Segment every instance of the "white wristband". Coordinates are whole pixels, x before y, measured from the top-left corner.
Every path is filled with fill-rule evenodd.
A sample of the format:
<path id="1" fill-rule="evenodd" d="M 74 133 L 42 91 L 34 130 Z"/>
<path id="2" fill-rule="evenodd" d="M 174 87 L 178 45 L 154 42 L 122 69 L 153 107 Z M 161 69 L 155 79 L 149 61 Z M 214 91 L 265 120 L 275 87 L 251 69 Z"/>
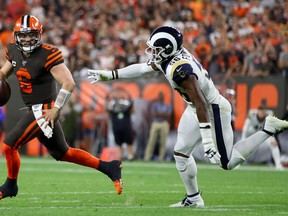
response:
<path id="1" fill-rule="evenodd" d="M 55 101 L 54 107 L 59 108 L 57 109 L 61 109 L 69 100 L 72 94 L 71 92 L 67 91 L 67 90 L 62 88 L 61 90 L 60 88 L 60 90 L 57 97 Z"/>
<path id="2" fill-rule="evenodd" d="M 211 127 L 211 123 L 209 122 L 205 123 L 199 123 L 200 131 L 202 139 L 202 142 L 205 146 L 205 143 L 211 143 L 212 135 Z"/>

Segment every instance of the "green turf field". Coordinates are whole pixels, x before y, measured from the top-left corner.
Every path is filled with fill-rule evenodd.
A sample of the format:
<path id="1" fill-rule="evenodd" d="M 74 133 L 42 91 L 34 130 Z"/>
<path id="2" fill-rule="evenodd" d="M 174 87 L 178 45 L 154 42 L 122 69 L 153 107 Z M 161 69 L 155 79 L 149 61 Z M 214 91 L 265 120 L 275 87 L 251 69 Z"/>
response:
<path id="1" fill-rule="evenodd" d="M 57 162 L 52 159 L 40 158 L 22 158 L 21 169 L 18 182 L 19 192 L 17 198 L 7 198 L 0 201 L 0 216 L 7 216 L 49 216 L 74 216 L 107 215 L 111 216 L 118 215 L 136 216 L 141 215 L 174 215 L 195 215 L 199 216 L 206 215 L 220 216 L 256 215 L 263 216 L 288 215 L 288 170 L 280 172 L 266 166 L 242 166 L 238 169 L 233 171 L 224 171 L 217 166 L 202 164 L 198 165 L 198 181 L 206 205 L 205 209 L 180 208 L 172 209 L 167 206 L 181 200 L 185 194 L 183 186 L 174 163 L 164 163 L 124 162 L 123 166 L 124 193 L 120 195 L 115 194 L 113 183 L 105 176 L 99 172 L 91 169 L 72 164 Z M 6 167 L 4 158 L 0 158 L 0 180 L 2 184 L 6 177 Z"/>

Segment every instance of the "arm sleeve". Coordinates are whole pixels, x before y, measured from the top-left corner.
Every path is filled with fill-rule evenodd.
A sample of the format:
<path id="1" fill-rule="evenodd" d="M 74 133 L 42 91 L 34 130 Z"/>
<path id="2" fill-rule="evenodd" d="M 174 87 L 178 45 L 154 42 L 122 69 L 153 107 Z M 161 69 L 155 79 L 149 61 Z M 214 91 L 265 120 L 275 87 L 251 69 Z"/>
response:
<path id="1" fill-rule="evenodd" d="M 130 78 L 134 78 L 142 76 L 146 74 L 149 74 L 155 72 L 151 66 L 149 66 L 145 63 L 141 63 L 139 64 L 133 64 L 129 66 L 125 67 L 121 69 L 118 69 L 118 74 L 119 78 L 123 78 L 125 79 Z"/>

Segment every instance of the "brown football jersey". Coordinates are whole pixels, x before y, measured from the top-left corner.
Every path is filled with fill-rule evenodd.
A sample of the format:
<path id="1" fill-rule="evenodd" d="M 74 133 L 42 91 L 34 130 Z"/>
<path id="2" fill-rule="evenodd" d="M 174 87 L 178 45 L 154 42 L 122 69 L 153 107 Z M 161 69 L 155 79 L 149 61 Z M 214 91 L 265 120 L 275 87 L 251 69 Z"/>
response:
<path id="1" fill-rule="evenodd" d="M 11 62 L 13 67 L 13 71 L 16 76 L 18 80 L 22 98 L 25 104 L 30 107 L 35 104 L 48 103 L 54 100 L 57 94 L 56 87 L 56 81 L 50 72 L 50 69 L 54 66 L 64 62 L 61 51 L 53 45 L 46 44 L 42 44 L 40 47 L 33 51 L 29 57 L 25 57 L 20 50 L 18 50 L 13 40 L 6 48 L 6 59 Z"/>

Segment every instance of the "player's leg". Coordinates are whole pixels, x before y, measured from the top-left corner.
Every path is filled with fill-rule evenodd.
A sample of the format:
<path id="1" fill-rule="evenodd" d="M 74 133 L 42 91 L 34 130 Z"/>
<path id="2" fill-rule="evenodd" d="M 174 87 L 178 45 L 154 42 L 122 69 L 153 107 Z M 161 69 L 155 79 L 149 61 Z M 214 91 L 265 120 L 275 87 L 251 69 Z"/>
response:
<path id="1" fill-rule="evenodd" d="M 233 147 L 234 138 L 234 134 L 231 123 L 231 106 L 229 102 L 224 98 L 221 98 L 219 104 L 212 104 L 210 112 L 210 117 L 213 129 L 213 137 L 219 153 L 221 156 L 220 160 L 221 164 L 222 169 L 227 169 L 228 163 L 230 159 L 231 154 Z"/>
<path id="2" fill-rule="evenodd" d="M 229 102 L 223 97 L 221 97 L 219 103 L 220 104 L 212 104 L 212 109 L 211 118 L 213 126 L 215 133 L 215 140 L 217 144 L 217 148 L 221 156 L 221 165 L 223 169 L 230 170 L 234 168 L 245 161 L 246 158 L 252 154 L 259 145 L 271 135 L 273 135 L 277 131 L 274 127 L 282 129 L 286 125 L 280 120 L 275 120 L 276 118 L 269 119 L 265 124 L 263 131 L 260 131 L 244 140 L 241 141 L 233 145 L 233 140 L 234 136 L 231 124 L 231 106 Z"/>
<path id="3" fill-rule="evenodd" d="M 201 137 L 199 129 L 199 124 L 197 119 L 191 108 L 187 107 L 182 116 L 179 123 L 178 130 L 177 139 L 176 144 L 174 148 L 174 155 L 176 166 L 183 183 L 185 187 L 187 196 L 181 201 L 177 203 L 169 206 L 172 207 L 204 207 L 204 202 L 199 192 L 198 184 L 197 179 L 197 167 L 194 159 L 192 155 L 192 152 L 196 145 L 201 142 Z"/>
<path id="4" fill-rule="evenodd" d="M 288 129 L 288 122 L 283 120 L 277 119 L 276 117 L 268 116 L 267 116 L 265 120 L 265 121 L 263 129 L 250 136 L 244 140 L 241 141 L 235 144 L 232 153 L 231 159 L 229 163 L 228 169 L 232 169 L 241 163 L 257 149 L 265 140 L 271 136 L 283 131 L 284 130 Z M 242 159 L 238 158 L 242 157 Z"/>
<path id="5" fill-rule="evenodd" d="M 254 150 L 256 144 L 262 142 L 270 136 L 263 132 L 258 137 L 256 136 L 252 137 L 252 136 L 248 139 L 239 142 L 233 145 L 234 140 L 234 134 L 231 124 L 231 106 L 229 102 L 224 97 L 220 97 L 219 104 L 212 104 L 211 121 L 212 119 L 213 126 L 215 133 L 215 139 L 217 146 L 218 151 L 221 156 L 221 167 L 226 170 L 230 170 L 234 168 L 245 161 L 245 160 Z"/>
<path id="6" fill-rule="evenodd" d="M 169 127 L 170 127 L 169 123 L 165 121 L 166 122 L 163 122 L 159 123 L 160 128 L 159 129 L 159 138 L 160 142 L 158 143 L 160 143 L 159 154 L 159 161 L 161 161 L 161 162 L 165 160 L 166 146 L 166 144 L 167 138 L 169 134 Z"/>
<path id="7" fill-rule="evenodd" d="M 158 136 L 158 123 L 156 122 L 152 122 L 151 127 L 149 132 L 149 136 L 147 144 L 145 150 L 144 157 L 144 161 L 150 161 L 153 155 L 153 153 L 155 149 L 157 136 Z"/>
<path id="8" fill-rule="evenodd" d="M 276 169 L 278 170 L 282 170 L 285 168 L 282 165 L 281 160 L 281 156 L 279 146 L 277 140 L 273 137 L 272 136 L 268 138 L 267 141 L 269 144 L 269 148 L 270 146 L 272 156 L 275 166 Z"/>
<path id="9" fill-rule="evenodd" d="M 7 197 L 17 196 L 18 191 L 18 187 L 17 183 L 18 175 L 20 168 L 20 156 L 18 151 L 21 146 L 37 136 L 38 133 L 40 133 L 40 129 L 38 126 L 33 114 L 30 112 L 25 115 L 18 121 L 16 125 L 6 136 L 3 145 L 3 150 L 6 160 L 7 174 L 7 178 L 4 184 L 0 188 L 0 199 Z"/>
<path id="10" fill-rule="evenodd" d="M 17 180 L 20 167 L 20 156 L 18 152 L 18 150 L 14 149 L 8 145 L 4 143 L 3 144 L 3 151 L 6 158 L 7 172 L 8 172 L 6 180 L 4 184 L 0 186 L 0 200 L 6 197 L 12 197 L 17 195 L 18 191 L 18 189 Z"/>
<path id="11" fill-rule="evenodd" d="M 122 146 L 124 142 L 123 139 L 124 138 L 122 132 L 121 134 L 121 130 L 118 129 L 120 128 L 113 128 L 113 135 L 115 147 L 117 148 L 117 153 L 121 159 L 123 156 L 123 149 L 122 147 L 124 146 Z"/>
<path id="12" fill-rule="evenodd" d="M 65 140 L 63 132 L 59 121 L 56 121 L 54 127 L 53 132 L 53 136 L 48 140 L 42 133 L 38 138 L 41 143 L 43 143 L 53 158 L 57 160 L 69 162 L 84 166 L 89 167 L 96 169 L 105 174 L 113 181 L 117 193 L 120 194 L 122 193 L 122 181 L 121 176 L 122 162 L 119 160 L 115 160 L 108 162 L 103 161 L 87 152 L 83 150 L 69 147 Z"/>
<path id="13" fill-rule="evenodd" d="M 127 128 L 127 129 L 122 131 L 123 137 L 123 143 L 126 143 L 127 151 L 127 159 L 129 160 L 133 160 L 134 158 L 134 135 L 135 137 L 134 132 L 132 129 L 133 128 Z"/>

